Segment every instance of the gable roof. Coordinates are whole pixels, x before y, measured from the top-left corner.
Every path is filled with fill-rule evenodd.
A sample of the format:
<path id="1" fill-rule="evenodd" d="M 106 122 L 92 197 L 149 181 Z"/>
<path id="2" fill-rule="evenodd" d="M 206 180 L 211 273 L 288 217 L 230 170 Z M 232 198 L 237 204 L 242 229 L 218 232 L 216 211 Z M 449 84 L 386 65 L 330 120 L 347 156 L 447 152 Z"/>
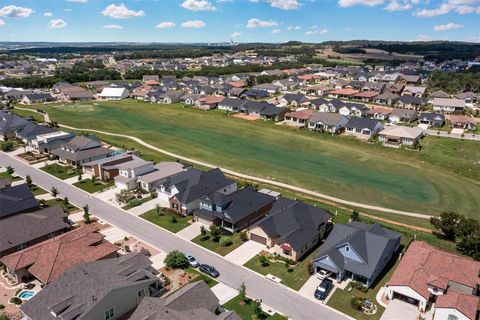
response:
<path id="1" fill-rule="evenodd" d="M 0 228 L 2 235 L 0 238 L 0 252 L 2 252 L 18 246 L 25 243 L 32 241 L 69 227 L 69 225 L 66 221 L 66 215 L 59 205 L 28 213 L 22 213 L 10 216 L 0 220 Z"/>
<path id="2" fill-rule="evenodd" d="M 326 125 L 331 126 L 335 126 L 339 124 L 340 120 L 344 119 L 348 119 L 347 117 L 343 115 L 338 113 L 324 112 L 316 112 L 312 114 L 312 115 L 309 119 L 310 124 L 311 123 L 315 123 L 319 122 Z"/>
<path id="3" fill-rule="evenodd" d="M 323 258 L 328 257 L 337 267 L 341 272 L 348 271 L 369 278 L 373 275 L 377 267 L 383 260 L 385 256 L 393 254 L 400 242 L 400 234 L 384 229 L 377 224 L 367 224 L 359 222 L 352 222 L 348 224 L 336 224 L 321 248 L 313 263 Z M 353 249 L 363 262 L 359 262 L 345 257 L 340 253 L 339 248 L 347 244 Z"/>
<path id="4" fill-rule="evenodd" d="M 266 217 L 259 221 L 256 225 L 262 229 L 269 237 L 275 239 L 278 244 L 283 243 L 289 244 L 293 249 L 297 251 L 305 246 L 305 244 L 309 241 L 318 233 L 318 229 L 321 224 L 326 223 L 332 218 L 331 214 L 323 209 L 311 206 L 299 201 L 286 199 L 280 196 L 276 201 Z"/>
<path id="5" fill-rule="evenodd" d="M 383 129 L 379 134 L 382 135 L 405 138 L 416 139 L 422 136 L 424 131 L 421 127 L 413 127 L 401 126 L 391 125 L 393 126 L 388 126 Z"/>
<path id="6" fill-rule="evenodd" d="M 131 253 L 115 258 L 83 263 L 79 263 L 66 270 L 63 274 L 46 286 L 27 302 L 21 305 L 21 311 L 34 320 L 77 319 L 85 319 L 86 314 L 100 303 L 114 290 L 119 290 L 143 283 L 153 283 L 159 281 L 149 259 L 141 253 Z"/>
<path id="7" fill-rule="evenodd" d="M 366 128 L 370 130 L 370 131 L 374 131 L 375 128 L 379 122 L 378 120 L 369 118 L 365 118 L 351 117 L 347 123 L 345 127 L 352 128 L 362 129 Z"/>
<path id="8" fill-rule="evenodd" d="M 32 192 L 27 184 L 19 184 L 21 185 L 13 186 L 9 187 L 0 189 L 0 219 L 4 218 L 9 216 L 23 211 L 30 210 L 38 206 L 38 202 L 35 198 Z"/>
<path id="9" fill-rule="evenodd" d="M 11 131 L 16 131 L 21 129 L 29 123 L 29 121 L 28 121 L 22 117 L 20 117 L 15 114 L 11 114 L 0 110 L 0 132 L 4 134 L 5 134 Z"/>
<path id="10" fill-rule="evenodd" d="M 10 270 L 15 271 L 25 268 L 36 278 L 44 283 L 48 283 L 58 277 L 68 268 L 78 263 L 99 260 L 116 252 L 118 248 L 112 244 L 104 240 L 104 236 L 96 231 L 93 227 L 83 227 L 71 231 L 9 255 L 3 257 L 1 260 Z"/>

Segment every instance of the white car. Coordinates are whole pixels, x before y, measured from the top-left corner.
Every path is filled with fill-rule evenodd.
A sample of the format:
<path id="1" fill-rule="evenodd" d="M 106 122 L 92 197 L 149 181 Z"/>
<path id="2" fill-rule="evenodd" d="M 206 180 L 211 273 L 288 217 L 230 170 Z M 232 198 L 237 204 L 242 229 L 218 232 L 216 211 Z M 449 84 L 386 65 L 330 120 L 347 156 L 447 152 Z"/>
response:
<path id="1" fill-rule="evenodd" d="M 316 277 L 320 280 L 322 281 L 327 278 L 333 273 L 322 269 L 321 271 L 320 269 L 320 271 L 316 273 Z"/>

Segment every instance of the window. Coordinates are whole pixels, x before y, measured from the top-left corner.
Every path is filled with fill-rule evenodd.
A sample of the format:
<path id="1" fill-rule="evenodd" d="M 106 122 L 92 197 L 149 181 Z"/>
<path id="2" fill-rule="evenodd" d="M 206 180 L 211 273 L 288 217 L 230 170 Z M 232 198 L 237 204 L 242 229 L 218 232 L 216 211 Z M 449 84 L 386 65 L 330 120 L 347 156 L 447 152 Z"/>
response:
<path id="1" fill-rule="evenodd" d="M 137 292 L 137 297 L 139 298 L 145 296 L 145 291 L 143 288 Z"/>
<path id="2" fill-rule="evenodd" d="M 348 246 L 346 246 L 345 249 L 346 252 L 349 252 L 350 251 L 350 247 Z"/>
<path id="3" fill-rule="evenodd" d="M 450 314 L 449 314 L 447 319 L 450 320 L 458 320 L 458 317 L 454 315 Z"/>
<path id="4" fill-rule="evenodd" d="M 114 308 L 111 308 L 105 311 L 105 320 L 107 320 L 113 318 L 115 314 L 114 312 Z"/>
<path id="5" fill-rule="evenodd" d="M 283 252 L 285 255 L 289 255 L 290 257 L 291 253 L 290 250 L 286 249 L 284 249 Z"/>

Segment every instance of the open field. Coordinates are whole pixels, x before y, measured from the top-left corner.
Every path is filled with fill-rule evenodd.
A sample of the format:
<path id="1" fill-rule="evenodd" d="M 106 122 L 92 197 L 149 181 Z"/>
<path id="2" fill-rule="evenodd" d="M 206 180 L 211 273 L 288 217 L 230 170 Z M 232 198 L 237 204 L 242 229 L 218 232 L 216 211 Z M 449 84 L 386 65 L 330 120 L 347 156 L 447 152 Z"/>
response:
<path id="1" fill-rule="evenodd" d="M 190 157 L 248 174 L 271 179 L 321 192 L 348 200 L 391 208 L 429 214 L 436 214 L 450 209 L 479 219 L 478 208 L 480 204 L 480 143 L 430 137 L 424 139 L 422 152 L 386 149 L 377 144 L 369 145 L 350 138 L 335 137 L 290 129 L 262 121 L 244 121 L 230 117 L 219 111 L 207 112 L 185 108 L 179 105 L 163 105 L 124 101 L 125 102 L 43 106 L 54 120 L 64 124 L 82 128 L 89 128 L 135 136 L 161 148 Z"/>

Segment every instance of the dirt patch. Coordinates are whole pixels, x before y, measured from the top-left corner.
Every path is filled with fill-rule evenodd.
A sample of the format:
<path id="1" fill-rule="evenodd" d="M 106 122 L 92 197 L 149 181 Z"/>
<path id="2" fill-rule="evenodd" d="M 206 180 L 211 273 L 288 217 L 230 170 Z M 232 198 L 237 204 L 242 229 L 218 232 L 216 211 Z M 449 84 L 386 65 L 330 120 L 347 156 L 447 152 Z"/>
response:
<path id="1" fill-rule="evenodd" d="M 9 299 L 14 296 L 18 289 L 19 288 L 6 287 L 4 286 L 9 286 L 4 278 L 0 275 L 0 303 L 6 307 L 0 311 L 0 315 L 6 315 L 12 320 L 16 320 L 21 318 L 21 313 L 17 306 L 12 304 L 8 303 Z"/>
<path id="2" fill-rule="evenodd" d="M 157 254 L 161 252 L 160 251 L 149 245 L 145 243 L 140 241 L 133 237 L 127 237 L 127 240 L 123 239 L 123 240 L 116 241 L 114 244 L 122 249 L 128 248 L 128 252 L 141 252 L 145 250 L 149 253 L 149 257 Z"/>
<path id="3" fill-rule="evenodd" d="M 260 118 L 257 116 L 253 115 L 239 114 L 241 113 L 232 115 L 232 117 L 242 119 L 252 121 L 257 120 Z"/>
<path id="4" fill-rule="evenodd" d="M 198 275 L 193 273 L 189 273 L 184 270 L 180 269 L 169 269 L 165 267 L 160 269 L 160 272 L 166 276 L 170 281 L 170 283 L 165 287 L 170 291 L 174 291 L 191 282 L 196 278 L 198 277 Z"/>

